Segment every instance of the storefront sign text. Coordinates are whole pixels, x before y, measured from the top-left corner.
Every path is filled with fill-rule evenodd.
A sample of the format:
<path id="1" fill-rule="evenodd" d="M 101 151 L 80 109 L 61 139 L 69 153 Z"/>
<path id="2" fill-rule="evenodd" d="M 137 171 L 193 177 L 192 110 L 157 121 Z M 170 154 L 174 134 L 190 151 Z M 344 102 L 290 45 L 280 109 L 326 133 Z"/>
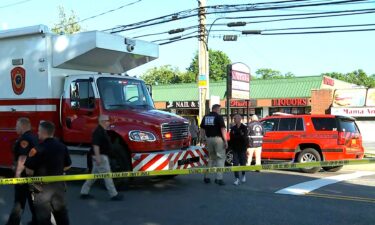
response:
<path id="1" fill-rule="evenodd" d="M 307 106 L 308 100 L 309 99 L 303 98 L 299 99 L 273 99 L 272 102 L 272 106 Z"/>
<path id="2" fill-rule="evenodd" d="M 334 115 L 338 115 L 356 117 L 374 117 L 375 115 L 375 107 L 362 107 L 360 108 L 331 108 L 331 114 Z"/>
<path id="3" fill-rule="evenodd" d="M 231 100 L 230 103 L 230 107 L 245 108 L 247 108 L 247 101 L 239 100 Z M 256 100 L 254 99 L 252 99 L 248 101 L 249 103 L 249 107 L 252 107 L 256 106 Z"/>
<path id="4" fill-rule="evenodd" d="M 166 102 L 166 108 L 199 108 L 199 106 L 198 101 L 168 101 L 170 102 Z"/>
<path id="5" fill-rule="evenodd" d="M 250 87 L 249 82 L 250 84 L 250 70 L 248 66 L 242 63 L 236 63 L 229 65 L 228 76 L 229 80 L 228 85 L 229 88 L 228 93 L 229 91 L 228 97 L 231 99 L 248 99 L 249 97 Z"/>

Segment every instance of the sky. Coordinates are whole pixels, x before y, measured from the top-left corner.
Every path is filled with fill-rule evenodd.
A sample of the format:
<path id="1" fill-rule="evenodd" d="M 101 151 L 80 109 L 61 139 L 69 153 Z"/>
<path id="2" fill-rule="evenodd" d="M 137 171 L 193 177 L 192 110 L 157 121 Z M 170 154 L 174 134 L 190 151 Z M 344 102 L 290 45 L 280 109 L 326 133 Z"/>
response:
<path id="1" fill-rule="evenodd" d="M 298 76 L 318 75 L 327 72 L 336 72 L 347 73 L 361 68 L 368 74 L 375 74 L 375 31 L 367 32 L 324 34 L 267 36 L 263 35 L 240 36 L 236 42 L 224 42 L 220 36 L 223 32 L 211 32 L 209 39 L 209 48 L 225 52 L 233 62 L 243 62 L 251 68 L 253 75 L 258 68 L 270 68 L 285 73 L 290 72 Z M 103 30 L 117 26 L 141 21 L 169 14 L 188 9 L 195 9 L 198 5 L 197 0 L 142 0 L 138 2 L 133 0 L 56 0 L 1 0 L 0 5 L 0 30 L 16 28 L 40 24 L 44 24 L 51 27 L 58 22 L 58 6 L 62 5 L 68 13 L 72 9 L 81 20 L 114 9 L 132 2 L 136 3 L 98 17 L 80 23 L 85 30 Z M 163 65 L 170 65 L 184 71 L 189 65 L 194 55 L 198 50 L 198 39 L 188 39 L 159 47 L 159 59 L 129 71 L 129 75 L 139 75 L 151 68 Z M 243 27 L 237 28 L 243 30 L 262 30 L 280 28 L 316 26 L 360 24 L 375 24 L 375 14 L 364 15 L 268 23 L 250 23 Z M 293 13 L 305 13 L 363 8 L 375 8 L 375 1 L 369 0 L 362 4 L 355 4 L 340 6 L 326 6 L 266 11 L 208 15 L 207 22 L 211 23 L 217 18 L 228 16 L 239 16 L 262 15 Z M 187 19 L 150 27 L 124 32 L 119 34 L 128 37 L 151 33 L 155 33 L 198 24 L 197 16 Z M 233 0 L 207 0 L 207 5 L 259 3 L 263 1 Z M 251 22 L 255 19 L 228 20 L 220 19 L 216 23 L 225 23 L 239 21 Z M 150 41 L 172 37 L 165 35 L 148 37 L 143 39 Z M 322 2 L 322 0 L 311 0 L 317 2 Z M 219 29 L 229 29 L 224 26 Z"/>

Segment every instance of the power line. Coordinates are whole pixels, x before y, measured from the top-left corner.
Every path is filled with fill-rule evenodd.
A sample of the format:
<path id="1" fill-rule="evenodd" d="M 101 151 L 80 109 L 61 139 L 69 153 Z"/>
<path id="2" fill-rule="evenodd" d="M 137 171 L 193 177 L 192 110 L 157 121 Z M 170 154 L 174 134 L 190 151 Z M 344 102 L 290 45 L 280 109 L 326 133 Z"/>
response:
<path id="1" fill-rule="evenodd" d="M 313 29 L 326 29 L 339 28 L 356 27 L 371 26 L 375 26 L 375 23 L 371 24 L 358 24 L 344 25 L 340 25 L 322 26 L 306 27 L 302 27 L 286 28 L 270 29 L 266 29 L 262 31 L 275 31 L 292 30 L 296 30 Z"/>
<path id="2" fill-rule="evenodd" d="M 23 4 L 32 0 L 21 0 L 23 1 L 14 2 L 16 3 L 11 3 L 6 5 L 0 6 L 0 9 L 5 8 L 11 7 L 17 5 Z"/>
<path id="3" fill-rule="evenodd" d="M 56 29 L 60 29 L 66 27 L 71 26 L 75 24 L 79 23 L 92 19 L 117 11 L 126 7 L 129 6 L 133 5 L 142 1 L 144 0 L 137 0 L 123 5 L 122 5 L 114 9 L 109 10 L 92 16 L 86 18 L 69 24 L 62 26 L 61 26 Z M 31 0 L 27 0 L 29 1 Z"/>
<path id="4" fill-rule="evenodd" d="M 364 32 L 368 32 L 375 31 L 375 28 L 371 28 L 367 29 L 357 29 L 343 30 L 323 31 L 316 31 L 296 32 L 290 32 L 270 33 L 263 33 L 259 35 L 269 35 L 267 36 L 274 35 L 302 35 L 317 34 L 321 34 L 340 33 L 347 33 Z M 192 35 L 194 36 L 189 36 L 184 38 L 173 40 L 166 42 L 158 44 L 160 45 L 164 45 L 193 38 L 197 38 L 200 36 L 198 35 Z M 210 35 L 210 37 L 215 38 L 221 38 L 225 35 Z"/>
<path id="5" fill-rule="evenodd" d="M 365 1 L 367 0 L 342 0 L 340 1 L 334 1 L 318 3 L 301 4 L 287 5 L 277 6 L 273 6 L 266 8 L 256 8 L 256 6 L 261 4 L 261 3 L 251 4 L 228 5 L 208 6 L 205 8 L 214 8 L 212 9 L 222 8 L 226 7 L 227 9 L 231 7 L 236 9 L 220 11 L 206 12 L 206 15 L 210 14 L 219 13 L 236 13 L 240 12 L 253 11 L 270 10 L 292 8 L 303 7 L 322 6 L 342 4 Z M 177 20 L 185 19 L 190 17 L 197 16 L 197 13 L 192 14 L 193 12 L 197 12 L 198 8 L 195 9 L 187 10 L 176 13 L 147 20 L 131 24 L 116 27 L 104 30 L 105 31 L 111 31 L 111 33 L 116 33 L 140 28 L 145 27 L 157 25 Z M 300 0 L 298 1 L 288 1 L 286 2 L 303 2 L 307 0 Z M 187 15 L 181 16 L 182 13 Z M 162 21 L 156 21 L 160 19 Z M 268 3 L 263 3 L 264 4 L 270 4 Z M 286 1 L 283 1 L 284 4 Z M 277 2 L 280 4 L 281 2 Z"/>
<path id="6" fill-rule="evenodd" d="M 288 35 L 305 34 L 318 34 L 335 33 L 339 33 L 356 32 L 360 32 L 375 31 L 375 28 L 368 28 L 370 29 L 365 29 L 347 30 L 342 30 L 324 31 L 315 31 L 297 32 L 293 32 L 275 33 L 270 33 L 260 34 L 263 35 Z"/>
<path id="7" fill-rule="evenodd" d="M 185 19 L 190 17 L 197 16 L 198 10 L 201 10 L 198 8 L 193 8 L 195 9 L 186 10 L 154 18 L 127 25 L 118 26 L 111 28 L 103 30 L 104 31 L 111 31 L 111 33 L 115 33 L 122 32 L 128 30 L 132 30 L 130 29 L 124 29 L 127 27 L 131 27 L 138 26 L 140 27 L 133 28 L 131 29 L 136 29 L 144 27 L 147 23 L 158 20 L 163 20 L 159 22 L 155 22 L 146 26 L 149 26 L 156 25 L 173 21 L 178 20 Z M 266 3 L 257 3 L 258 5 L 265 4 L 276 3 L 280 3 L 302 1 L 311 1 L 309 0 L 291 0 L 289 1 L 282 1 Z M 223 8 L 227 6 L 240 6 L 238 5 L 216 5 L 214 6 L 208 6 L 204 7 L 204 9 L 211 8 L 217 9 L 218 8 Z M 242 6 L 245 5 L 251 5 L 249 4 L 242 4 Z M 191 15 L 192 14 L 195 10 L 195 14 Z M 115 29 L 122 29 L 116 31 Z M 184 16 L 182 15 L 187 14 Z"/>
<path id="8" fill-rule="evenodd" d="M 323 26 L 305 27 L 295 27 L 287 28 L 269 29 L 259 30 L 259 31 L 261 35 L 265 35 L 268 34 L 263 32 L 267 32 L 278 31 L 299 30 L 326 29 L 340 28 L 359 27 L 364 27 L 375 26 L 375 22 L 371 24 L 360 24 L 340 25 Z M 165 39 L 163 39 L 152 41 L 153 42 L 165 41 L 170 40 L 175 40 L 180 38 L 186 36 L 196 33 L 197 31 L 186 34 Z M 242 30 L 230 29 L 221 29 L 217 30 L 211 30 L 211 32 L 235 32 L 240 33 L 244 32 Z M 221 37 L 221 35 L 213 35 L 210 37 L 214 37 L 218 36 Z M 367 30 L 369 29 L 365 29 L 363 30 Z M 335 32 L 338 30 L 334 31 Z"/>
<path id="9" fill-rule="evenodd" d="M 193 38 L 199 38 L 199 35 L 192 35 L 194 36 L 190 36 L 175 40 L 173 40 L 161 43 L 158 45 L 164 45 L 172 43 L 179 41 L 181 41 Z"/>
<path id="10" fill-rule="evenodd" d="M 264 20 L 247 22 L 245 23 L 251 24 L 255 23 L 278 22 L 290 20 L 314 19 L 320 18 L 331 17 L 344 16 L 348 16 L 364 14 L 375 13 L 375 8 L 368 8 L 370 9 L 349 10 L 331 11 L 316 13 L 307 13 L 289 14 L 285 14 L 263 15 L 257 16 L 235 17 L 225 17 L 222 19 L 230 19 L 257 18 L 280 17 L 289 17 L 294 16 L 311 15 L 315 15 L 317 16 L 296 17 L 280 19 Z M 132 38 L 138 38 L 143 37 L 154 36 L 168 33 L 173 30 L 171 30 L 167 31 L 154 33 L 151 33 L 134 37 Z M 176 30 L 180 29 L 186 31 L 192 29 L 198 28 L 198 25 L 194 25 L 196 26 L 192 26 L 175 29 Z M 223 23 L 221 24 L 208 24 L 206 25 L 221 26 L 226 26 L 227 24 L 228 23 Z"/>
<path id="11" fill-rule="evenodd" d="M 165 41 L 169 40 L 168 41 L 172 40 L 181 39 L 183 37 L 188 36 L 197 32 L 199 31 L 195 31 L 181 35 L 175 36 L 169 38 L 156 40 L 150 42 L 156 42 Z"/>

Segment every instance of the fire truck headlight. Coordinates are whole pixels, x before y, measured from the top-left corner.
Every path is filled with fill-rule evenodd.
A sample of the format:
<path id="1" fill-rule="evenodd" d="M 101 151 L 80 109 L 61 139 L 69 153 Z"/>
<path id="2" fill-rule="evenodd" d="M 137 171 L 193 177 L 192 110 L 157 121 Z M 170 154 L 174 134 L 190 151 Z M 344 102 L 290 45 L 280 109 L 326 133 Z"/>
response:
<path id="1" fill-rule="evenodd" d="M 138 142 L 152 142 L 156 141 L 156 139 L 155 135 L 150 132 L 135 130 L 129 132 L 129 137 L 131 141 Z"/>

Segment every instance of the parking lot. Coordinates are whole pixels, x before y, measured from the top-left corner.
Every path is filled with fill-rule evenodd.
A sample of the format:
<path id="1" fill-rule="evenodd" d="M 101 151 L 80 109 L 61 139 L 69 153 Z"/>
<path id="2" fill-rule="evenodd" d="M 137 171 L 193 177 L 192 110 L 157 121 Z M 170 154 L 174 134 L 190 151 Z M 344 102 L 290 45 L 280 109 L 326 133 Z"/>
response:
<path id="1" fill-rule="evenodd" d="M 233 174 L 225 174 L 226 186 L 219 186 L 213 183 L 209 184 L 203 184 L 201 175 L 178 176 L 172 179 L 159 178 L 139 178 L 132 181 L 121 189 L 125 197 L 121 202 L 109 202 L 106 190 L 99 184 L 91 191 L 95 198 L 90 200 L 79 200 L 79 192 L 82 182 L 71 182 L 67 192 L 71 224 L 123 224 L 156 225 L 179 224 L 334 224 L 373 224 L 375 217 L 375 165 L 371 165 L 347 166 L 341 171 L 335 173 L 321 172 L 314 174 L 306 174 L 294 171 L 274 171 L 257 173 L 253 172 L 247 172 L 247 183 L 236 186 L 232 185 Z M 0 191 L 0 224 L 4 223 L 11 209 L 13 190 L 12 186 L 1 186 Z M 291 186 L 304 189 L 302 183 L 311 181 L 309 187 L 313 186 L 320 187 L 302 195 L 276 193 Z M 344 180 L 329 185 L 321 186 L 328 179 L 331 183 L 338 175 Z M 23 218 L 24 225 L 30 217 L 28 209 Z"/>

